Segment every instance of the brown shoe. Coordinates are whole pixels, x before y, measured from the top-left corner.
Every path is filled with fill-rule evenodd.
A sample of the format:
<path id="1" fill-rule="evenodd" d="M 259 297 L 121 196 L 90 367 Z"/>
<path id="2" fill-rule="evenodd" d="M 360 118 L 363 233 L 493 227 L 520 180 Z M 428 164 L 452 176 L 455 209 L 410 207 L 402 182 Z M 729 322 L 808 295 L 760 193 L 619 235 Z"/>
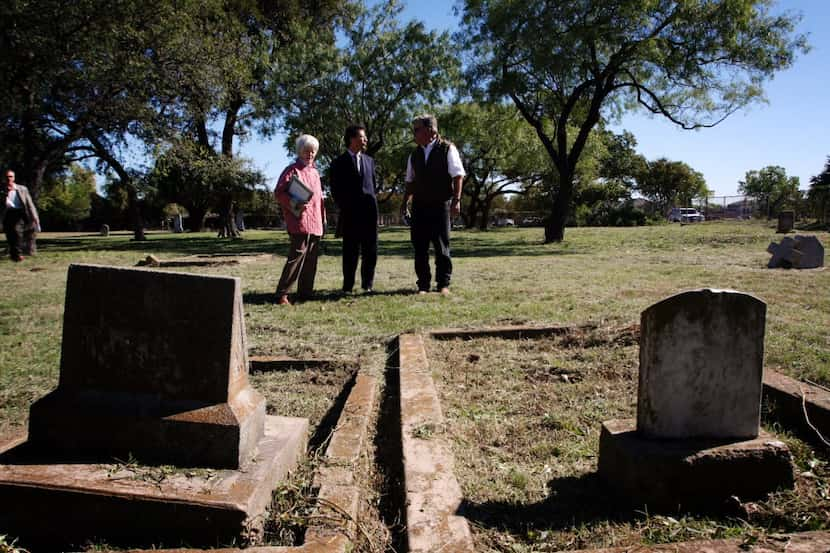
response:
<path id="1" fill-rule="evenodd" d="M 280 305 L 291 305 L 291 303 L 289 300 L 287 295 L 283 295 L 278 298 L 277 304 Z"/>
<path id="2" fill-rule="evenodd" d="M 449 296 L 452 294 L 451 293 L 448 287 L 442 287 L 439 291 L 439 293 L 443 296 Z"/>

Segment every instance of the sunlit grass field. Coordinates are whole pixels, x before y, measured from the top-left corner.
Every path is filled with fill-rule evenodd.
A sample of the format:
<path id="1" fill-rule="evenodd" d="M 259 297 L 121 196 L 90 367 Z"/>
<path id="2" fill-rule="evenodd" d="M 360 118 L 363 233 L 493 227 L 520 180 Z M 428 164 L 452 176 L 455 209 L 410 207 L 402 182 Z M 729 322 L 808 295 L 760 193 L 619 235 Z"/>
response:
<path id="1" fill-rule="evenodd" d="M 766 366 L 799 377 L 830 385 L 830 270 L 767 270 L 767 244 L 780 238 L 766 222 L 708 223 L 693 225 L 667 225 L 633 228 L 570 228 L 563 243 L 543 244 L 542 228 L 454 231 L 452 238 L 453 264 L 452 297 L 414 295 L 415 277 L 407 228 L 382 229 L 374 295 L 340 296 L 340 239 L 325 237 L 316 281 L 317 299 L 287 308 L 274 304 L 274 293 L 288 243 L 285 231 L 246 231 L 243 240 L 216 239 L 211 233 L 191 234 L 150 233 L 147 242 L 131 242 L 129 233 L 117 233 L 106 238 L 88 234 L 42 234 L 38 255 L 19 264 L 0 260 L 0 277 L 5 286 L 0 298 L 0 432 L 25 426 L 29 404 L 57 385 L 67 265 L 75 262 L 132 266 L 149 254 L 168 260 L 201 254 L 274 254 L 235 265 L 177 268 L 172 270 L 241 277 L 250 354 L 287 355 L 300 358 L 317 357 L 359 363 L 363 370 L 381 374 L 386 361 L 386 342 L 398 333 L 438 327 L 474 327 L 517 323 L 578 325 L 583 323 L 625 325 L 639 321 L 640 311 L 674 292 L 701 287 L 727 288 L 752 293 L 767 302 Z M 824 244 L 830 244 L 827 232 L 816 234 Z"/>

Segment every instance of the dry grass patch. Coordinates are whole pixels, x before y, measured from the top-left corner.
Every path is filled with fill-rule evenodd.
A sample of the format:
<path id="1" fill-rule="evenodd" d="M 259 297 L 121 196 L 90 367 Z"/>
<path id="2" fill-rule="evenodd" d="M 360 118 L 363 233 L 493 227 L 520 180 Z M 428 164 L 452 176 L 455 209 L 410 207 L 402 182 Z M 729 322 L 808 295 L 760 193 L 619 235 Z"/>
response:
<path id="1" fill-rule="evenodd" d="M 452 440 L 456 461 L 456 472 L 465 496 L 464 514 L 472 523 L 478 551 L 549 552 L 570 549 L 670 542 L 706 538 L 741 537 L 751 541 L 768 532 L 826 529 L 830 526 L 826 460 L 817 456 L 807 445 L 792 437 L 782 435 L 793 450 L 797 465 L 797 489 L 773 494 L 765 501 L 727 505 L 720 513 L 705 515 L 681 512 L 656 515 L 629 509 L 618 502 L 596 475 L 600 424 L 603 420 L 636 416 L 638 354 L 636 325 L 622 328 L 600 327 L 540 340 L 477 339 L 468 341 L 427 341 L 428 355 L 448 422 L 444 433 Z"/>

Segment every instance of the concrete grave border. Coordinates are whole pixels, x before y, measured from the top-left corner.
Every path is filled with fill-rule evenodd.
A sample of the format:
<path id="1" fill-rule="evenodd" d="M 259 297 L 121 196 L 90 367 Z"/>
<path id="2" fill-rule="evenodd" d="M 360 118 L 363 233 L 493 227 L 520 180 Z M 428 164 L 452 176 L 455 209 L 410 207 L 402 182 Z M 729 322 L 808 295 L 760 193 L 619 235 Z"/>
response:
<path id="1" fill-rule="evenodd" d="M 830 440 L 830 391 L 815 385 L 797 380 L 770 369 L 765 369 L 763 381 L 763 398 L 774 404 L 775 408 L 774 414 L 782 425 L 798 432 L 801 437 L 817 446 L 830 447 L 826 440 Z"/>

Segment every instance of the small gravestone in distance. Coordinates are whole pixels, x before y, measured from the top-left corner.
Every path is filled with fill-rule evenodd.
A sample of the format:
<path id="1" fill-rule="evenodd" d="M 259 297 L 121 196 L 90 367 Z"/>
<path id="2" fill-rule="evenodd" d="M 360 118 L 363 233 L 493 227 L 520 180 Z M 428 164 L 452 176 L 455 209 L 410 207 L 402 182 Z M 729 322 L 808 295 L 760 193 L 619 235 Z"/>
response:
<path id="1" fill-rule="evenodd" d="M 113 541 L 169 539 L 202 544 L 228 543 L 260 526 L 274 487 L 296 464 L 306 447 L 307 419 L 267 416 L 264 398 L 249 385 L 246 338 L 240 279 L 91 265 L 69 265 L 58 388 L 30 406 L 28 441 L 0 444 L 0 505 L 15 505 L 14 510 L 0 508 L 0 532 L 35 540 L 65 539 L 77 544 L 92 536 Z M 137 476 L 156 464 L 200 468 L 147 481 Z M 48 519 L 50 537 L 38 526 Z"/>
<path id="2" fill-rule="evenodd" d="M 640 359 L 637 419 L 614 420 L 603 422 L 600 441 L 599 474 L 636 503 L 658 508 L 717 504 L 728 497 L 755 498 L 781 487 L 792 486 L 793 476 L 790 453 L 784 443 L 774 439 L 760 429 L 760 420 L 766 304 L 753 296 L 735 291 L 704 289 L 676 294 L 646 309 L 641 316 Z"/>
<path id="3" fill-rule="evenodd" d="M 110 233 L 110 229 L 109 225 L 105 224 L 103 224 L 100 229 L 100 236 L 104 237 L 108 237 Z"/>
<path id="4" fill-rule="evenodd" d="M 786 210 L 779 212 L 778 216 L 777 233 L 787 233 L 792 231 L 794 227 L 794 211 Z"/>

